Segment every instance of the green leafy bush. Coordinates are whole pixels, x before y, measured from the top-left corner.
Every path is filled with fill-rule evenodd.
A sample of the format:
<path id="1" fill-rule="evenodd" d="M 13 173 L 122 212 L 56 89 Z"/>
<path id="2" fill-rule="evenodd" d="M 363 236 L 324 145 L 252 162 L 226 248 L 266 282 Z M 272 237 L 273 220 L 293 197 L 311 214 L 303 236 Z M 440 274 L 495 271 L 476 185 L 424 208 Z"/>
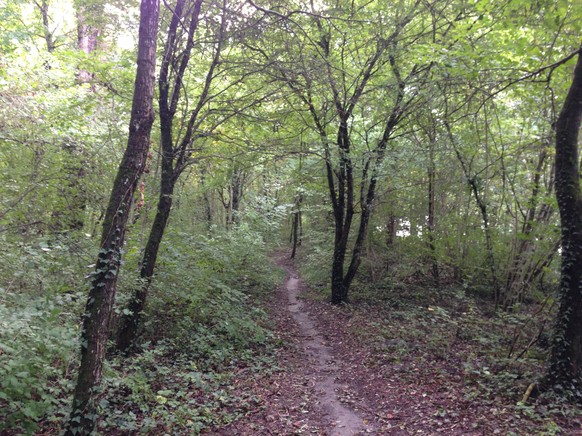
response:
<path id="1" fill-rule="evenodd" d="M 267 289 L 273 289 L 279 277 L 265 256 L 264 242 L 257 234 L 242 225 L 235 230 L 207 237 L 179 234 L 168 238 L 161 253 L 159 271 L 152 287 L 146 325 L 145 338 L 153 341 L 170 340 L 178 350 L 187 351 L 208 365 L 220 364 L 229 360 L 235 351 L 244 349 L 254 344 L 263 344 L 269 333 L 258 323 L 265 315 L 252 304 L 254 298 L 259 298 Z"/>
<path id="2" fill-rule="evenodd" d="M 70 313 L 66 311 L 74 304 L 72 300 L 79 295 L 69 294 L 52 298 L 43 298 L 27 299 L 21 295 L 0 290 L 2 294 L 0 308 L 0 431 L 8 429 L 32 432 L 41 419 L 58 420 L 62 419 L 70 401 L 69 394 L 72 388 L 71 375 L 78 349 L 78 333 L 74 323 L 64 321 L 70 320 Z"/>

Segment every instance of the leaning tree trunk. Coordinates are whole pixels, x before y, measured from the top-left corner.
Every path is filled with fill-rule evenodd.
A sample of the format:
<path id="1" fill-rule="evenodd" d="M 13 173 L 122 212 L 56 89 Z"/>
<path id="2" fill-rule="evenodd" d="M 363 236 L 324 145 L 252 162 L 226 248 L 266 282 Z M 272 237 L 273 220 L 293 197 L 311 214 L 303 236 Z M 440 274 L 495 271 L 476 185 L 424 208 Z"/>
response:
<path id="1" fill-rule="evenodd" d="M 81 363 L 74 395 L 70 420 L 65 435 L 86 435 L 91 433 L 95 424 L 96 415 L 95 398 L 102 376 L 102 369 L 116 289 L 116 284 L 127 221 L 135 190 L 146 164 L 150 133 L 154 118 L 152 105 L 155 77 L 156 51 L 156 42 L 159 12 L 159 0 L 142 0 L 141 7 L 137 69 L 127 147 L 112 189 L 109 203 L 104 221 L 100 249 L 85 311 L 81 341 Z"/>
<path id="2" fill-rule="evenodd" d="M 164 174 L 164 169 L 162 172 L 162 186 L 158 202 L 156 215 L 148 238 L 142 259 L 140 271 L 140 283 L 138 287 L 135 291 L 128 305 L 128 311 L 122 316 L 117 336 L 117 349 L 125 353 L 129 353 L 137 338 L 142 313 L 144 309 L 150 284 L 154 273 L 159 250 L 171 211 L 175 180 L 172 174 Z M 169 164 L 170 170 L 173 165 L 170 160 Z"/>
<path id="3" fill-rule="evenodd" d="M 428 243 L 428 247 L 430 251 L 430 258 L 432 266 L 432 273 L 435 285 L 437 288 L 440 286 L 438 258 L 436 250 L 435 235 L 435 221 L 436 187 L 435 189 L 436 177 L 435 150 L 435 139 L 433 135 L 430 135 L 429 140 L 429 165 L 427 173 L 428 177 L 428 213 L 427 217 Z"/>
<path id="4" fill-rule="evenodd" d="M 558 313 L 549 371 L 548 380 L 559 390 L 574 388 L 578 390 L 582 387 L 582 221 L 582 195 L 580 187 L 580 180 L 578 150 L 578 137 L 582 116 L 582 54 L 579 52 L 572 83 L 556 124 L 556 174 L 555 178 L 556 192 L 561 221 L 562 258 L 560 288 L 560 307 Z"/>
<path id="5" fill-rule="evenodd" d="M 128 354 L 136 343 L 143 310 L 146 304 L 149 288 L 154 274 L 158 253 L 171 212 L 174 191 L 176 183 L 185 166 L 180 159 L 180 152 L 174 150 L 173 127 L 174 118 L 178 105 L 183 76 L 190 59 L 190 54 L 193 47 L 193 37 L 198 25 L 198 20 L 202 0 L 196 0 L 193 9 L 184 14 L 185 0 L 179 0 L 176 4 L 170 24 L 162 61 L 158 86 L 159 94 L 158 100 L 160 109 L 160 126 L 162 158 L 161 186 L 156 215 L 151 229 L 141 262 L 140 276 L 141 282 L 135 290 L 129 303 L 126 314 L 122 317 L 117 336 L 117 349 Z M 180 55 L 180 61 L 176 62 L 175 53 L 179 49 L 178 30 L 182 24 L 182 20 L 186 14 L 190 14 L 190 22 L 186 45 Z M 170 85 L 170 67 L 174 62 L 180 66 Z M 190 141 L 190 137 L 186 136 L 182 141 L 182 151 Z M 185 150 L 181 155 L 184 160 L 186 155 Z"/>

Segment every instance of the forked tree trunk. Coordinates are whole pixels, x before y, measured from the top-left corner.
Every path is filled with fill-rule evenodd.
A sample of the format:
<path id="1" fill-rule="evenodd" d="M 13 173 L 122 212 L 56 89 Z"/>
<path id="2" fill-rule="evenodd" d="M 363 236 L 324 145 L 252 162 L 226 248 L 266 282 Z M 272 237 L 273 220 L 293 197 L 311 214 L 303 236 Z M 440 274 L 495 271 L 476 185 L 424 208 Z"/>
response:
<path id="1" fill-rule="evenodd" d="M 204 88 L 195 110 L 190 117 L 187 131 L 181 139 L 179 147 L 174 148 L 173 126 L 174 118 L 179 102 L 183 76 L 190 60 L 194 35 L 198 27 L 199 17 L 202 0 L 195 0 L 192 8 L 185 11 L 186 1 L 179 0 L 176 5 L 169 28 L 160 72 L 159 85 L 160 126 L 162 157 L 161 187 L 156 214 L 142 260 L 140 274 L 141 282 L 129 302 L 127 314 L 122 317 L 117 338 L 117 349 L 128 354 L 136 343 L 142 313 L 146 304 L 149 288 L 155 269 L 158 253 L 171 212 L 174 190 L 179 177 L 188 164 L 193 133 L 198 114 L 206 99 L 213 76 L 214 68 L 218 65 L 225 22 L 223 17 L 219 42 L 212 65 L 209 70 Z M 185 16 L 190 18 L 185 48 L 181 51 L 178 63 L 175 57 L 180 48 L 179 33 Z M 170 67 L 175 62 L 179 67 L 170 84 L 171 71 Z"/>
<path id="2" fill-rule="evenodd" d="M 38 8 L 42 18 L 44 38 L 46 43 L 47 51 L 50 53 L 54 51 L 56 47 L 55 40 L 53 33 L 50 28 L 49 5 L 47 0 L 41 0 L 40 2 L 36 1 L 35 2 L 36 7 Z"/>
<path id="3" fill-rule="evenodd" d="M 102 376 L 102 369 L 116 289 L 116 284 L 128 217 L 135 190 L 146 165 L 150 133 L 154 118 L 152 104 L 155 79 L 156 49 L 156 42 L 159 12 L 159 0 L 142 0 L 141 7 L 137 69 L 127 147 L 115 179 L 104 221 L 100 249 L 85 311 L 81 339 L 81 362 L 66 435 L 89 435 L 94 428 L 96 417 L 95 399 Z"/>
<path id="4" fill-rule="evenodd" d="M 582 195 L 580 187 L 579 159 L 578 154 L 578 137 L 582 116 L 582 54 L 579 52 L 572 83 L 556 124 L 556 193 L 561 221 L 562 258 L 560 288 L 560 307 L 558 312 L 548 378 L 557 390 L 571 390 L 579 393 L 582 386 L 582 213 Z"/>

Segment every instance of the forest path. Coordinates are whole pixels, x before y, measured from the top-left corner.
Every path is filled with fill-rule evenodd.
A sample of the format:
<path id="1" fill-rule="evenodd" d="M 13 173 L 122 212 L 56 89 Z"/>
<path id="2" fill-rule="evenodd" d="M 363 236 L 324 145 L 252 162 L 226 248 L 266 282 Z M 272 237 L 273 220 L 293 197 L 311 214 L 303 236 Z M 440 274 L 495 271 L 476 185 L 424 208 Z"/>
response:
<path id="1" fill-rule="evenodd" d="M 480 397 L 482 386 L 477 386 L 466 372 L 463 359 L 472 349 L 473 337 L 464 342 L 454 331 L 448 337 L 442 329 L 441 337 L 431 336 L 429 329 L 443 320 L 422 306 L 413 310 L 393 309 L 389 312 L 367 305 L 334 306 L 320 299 L 318 293 L 303 282 L 287 252 L 274 253 L 273 262 L 287 273 L 285 279 L 271 297 L 259 302 L 269 316 L 264 320 L 273 335 L 274 347 L 263 354 L 258 348 L 254 358 L 265 360 L 256 365 L 244 361 L 225 386 L 232 400 L 225 406 L 232 414 L 232 421 L 203 430 L 202 434 L 216 436 L 252 436 L 307 435 L 328 436 L 375 435 L 406 436 L 415 434 L 426 435 L 477 436 L 499 434 L 549 434 L 559 420 L 566 430 L 563 434 L 581 435 L 582 424 L 572 418 L 527 416 L 508 399 Z"/>
<path id="2" fill-rule="evenodd" d="M 348 436 L 358 434 L 364 431 L 365 424 L 362 418 L 351 409 L 342 404 L 337 394 L 341 387 L 337 381 L 335 375 L 341 363 L 332 357 L 331 348 L 325 344 L 323 336 L 318 330 L 313 319 L 307 312 L 302 301 L 298 298 L 301 291 L 300 279 L 294 267 L 289 263 L 278 259 L 278 264 L 284 268 L 287 274 L 285 285 L 281 290 L 286 294 L 288 303 L 287 309 L 299 327 L 301 335 L 299 339 L 309 359 L 306 363 L 304 370 L 315 380 L 315 391 L 319 402 L 319 406 L 335 426 L 329 430 L 333 436 Z"/>
<path id="3" fill-rule="evenodd" d="M 374 401 L 376 394 L 366 395 L 368 382 L 373 377 L 362 369 L 362 363 L 366 358 L 359 347 L 349 342 L 342 328 L 346 323 L 341 314 L 327 313 L 333 317 L 332 324 L 321 324 L 319 308 L 330 308 L 329 304 L 300 298 L 301 294 L 310 291 L 301 279 L 287 252 L 281 251 L 273 255 L 273 262 L 285 271 L 286 277 L 272 298 L 262 303 L 269 315 L 269 328 L 274 332 L 279 344 L 274 351 L 272 371 L 255 371 L 251 368 L 242 368 L 231 383 L 232 396 L 240 398 L 231 405 L 239 417 L 228 424 L 207 429 L 202 434 L 215 436 L 310 435 L 324 436 L 383 435 L 382 424 L 378 418 Z"/>

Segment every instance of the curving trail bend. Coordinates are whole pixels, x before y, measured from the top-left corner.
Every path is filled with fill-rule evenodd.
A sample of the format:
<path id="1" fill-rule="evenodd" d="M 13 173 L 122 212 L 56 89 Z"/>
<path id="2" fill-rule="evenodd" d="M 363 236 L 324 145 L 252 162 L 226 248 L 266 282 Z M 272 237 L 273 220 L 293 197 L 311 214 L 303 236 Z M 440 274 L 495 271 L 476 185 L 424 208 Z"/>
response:
<path id="1" fill-rule="evenodd" d="M 314 321 L 304 309 L 304 305 L 298 298 L 300 291 L 300 281 L 296 272 L 290 267 L 286 265 L 287 277 L 283 291 L 287 294 L 287 308 L 298 325 L 301 333 L 301 342 L 312 362 L 308 371 L 313 371 L 315 385 L 320 407 L 333 423 L 334 427 L 329 433 L 334 436 L 350 436 L 360 434 L 366 431 L 363 419 L 352 410 L 341 403 L 336 393 L 340 387 L 336 381 L 335 375 L 338 369 L 337 363 L 332 356 L 330 347 L 325 344 L 322 336 L 318 331 Z"/>

